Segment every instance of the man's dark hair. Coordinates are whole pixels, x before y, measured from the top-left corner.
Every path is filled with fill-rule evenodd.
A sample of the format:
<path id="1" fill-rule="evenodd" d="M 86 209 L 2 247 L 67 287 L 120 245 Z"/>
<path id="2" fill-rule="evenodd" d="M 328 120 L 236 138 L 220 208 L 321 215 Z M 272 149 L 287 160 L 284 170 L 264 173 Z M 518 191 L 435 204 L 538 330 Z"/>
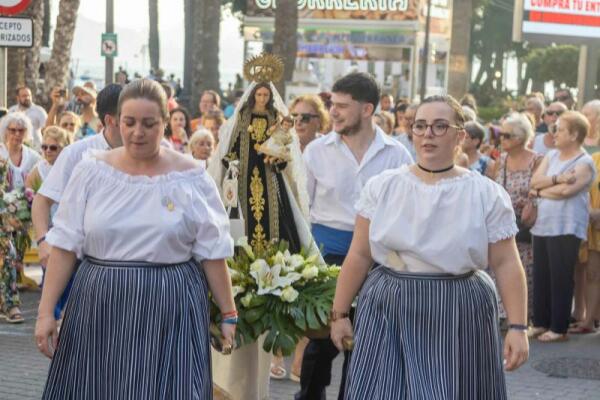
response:
<path id="1" fill-rule="evenodd" d="M 347 94 L 351 96 L 353 100 L 373 104 L 373 113 L 379 104 L 380 94 L 380 90 L 378 85 L 372 75 L 360 72 L 353 72 L 337 80 L 332 88 L 332 92 Z"/>
<path id="2" fill-rule="evenodd" d="M 103 125 L 105 122 L 104 120 L 106 115 L 117 116 L 118 111 L 118 107 L 119 97 L 123 87 L 122 85 L 113 83 L 106 86 L 98 93 L 96 101 L 96 110 Z"/>

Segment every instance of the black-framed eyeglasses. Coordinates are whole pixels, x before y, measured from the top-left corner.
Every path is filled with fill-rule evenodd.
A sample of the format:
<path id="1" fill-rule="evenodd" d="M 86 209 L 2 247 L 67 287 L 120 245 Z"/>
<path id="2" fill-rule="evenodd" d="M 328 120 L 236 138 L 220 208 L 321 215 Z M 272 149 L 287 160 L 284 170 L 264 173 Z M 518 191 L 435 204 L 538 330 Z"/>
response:
<path id="1" fill-rule="evenodd" d="M 431 124 L 428 124 L 425 122 L 418 121 L 410 125 L 413 134 L 417 136 L 423 136 L 427 133 L 427 128 L 430 128 L 433 135 L 438 137 L 446 134 L 448 129 L 448 128 L 463 129 L 463 127 L 455 125 L 450 124 L 445 121 L 436 121 Z"/>
<path id="2" fill-rule="evenodd" d="M 304 113 L 299 113 L 301 114 L 295 113 L 290 114 L 290 115 L 296 122 L 300 117 L 299 121 L 303 123 L 308 123 L 313 118 L 318 118 L 319 116 L 318 114 Z"/>
<path id="3" fill-rule="evenodd" d="M 559 116 L 565 111 L 559 110 L 557 111 L 546 111 L 545 114 L 549 116 Z"/>
<path id="4" fill-rule="evenodd" d="M 47 150 L 54 152 L 58 151 L 59 147 L 58 145 L 49 145 L 43 144 L 42 143 L 41 148 L 44 151 L 49 151 Z"/>

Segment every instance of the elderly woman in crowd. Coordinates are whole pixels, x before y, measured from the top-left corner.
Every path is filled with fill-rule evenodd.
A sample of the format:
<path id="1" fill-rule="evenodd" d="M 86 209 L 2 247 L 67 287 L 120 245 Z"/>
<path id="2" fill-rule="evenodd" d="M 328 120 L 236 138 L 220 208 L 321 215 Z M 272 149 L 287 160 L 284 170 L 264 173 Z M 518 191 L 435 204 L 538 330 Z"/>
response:
<path id="1" fill-rule="evenodd" d="M 351 248 L 345 260 L 338 280 L 332 313 L 332 341 L 342 350 L 344 338 L 354 335 L 349 316 L 351 304 L 361 288 L 355 319 L 354 349 L 350 363 L 346 388 L 346 399 L 388 400 L 392 392 L 395 399 L 490 399 L 507 399 L 502 359 L 504 355 L 506 370 L 514 370 L 527 360 L 528 353 L 525 279 L 514 238 L 517 228 L 509 196 L 499 185 L 475 172 L 454 166 L 454 152 L 464 133 L 464 116 L 460 106 L 451 96 L 434 96 L 424 100 L 417 110 L 412 129 L 417 156 L 417 164 L 383 172 L 367 183 L 356 206 L 358 213 Z M 498 329 L 496 292 L 492 281 L 482 270 L 489 266 L 494 270 L 509 320 L 509 329 L 504 342 L 504 353 Z M 469 218 L 455 218 L 459 210 L 468 210 Z M 374 262 L 381 265 L 369 272 Z"/>
<path id="2" fill-rule="evenodd" d="M 30 119 L 23 113 L 19 112 L 7 114 L 0 122 L 0 157 L 8 162 L 8 182 L 7 189 L 22 188 L 25 186 L 25 181 L 28 175 L 41 158 L 37 152 L 24 143 L 31 141 L 33 129 Z M 25 276 L 22 262 L 24 255 L 19 251 L 16 257 L 15 263 L 18 273 L 18 283 L 29 288 L 35 289 L 37 286 L 36 282 Z"/>
<path id="3" fill-rule="evenodd" d="M 2 119 L 0 123 L 0 157 L 8 161 L 9 167 L 9 179 L 10 187 L 24 187 L 27 176 L 42 157 L 36 151 L 24 144 L 32 139 L 32 126 L 28 117 L 24 113 L 17 112 L 9 114 Z"/>
<path id="4" fill-rule="evenodd" d="M 528 297 L 528 310 L 530 320 L 533 312 L 533 253 L 530 229 L 535 221 L 537 204 L 529 198 L 530 182 L 533 174 L 543 158 L 527 148 L 527 144 L 534 137 L 533 127 L 529 120 L 522 114 L 514 113 L 508 115 L 502 124 L 499 134 L 503 151 L 493 174 L 497 183 L 503 186 L 510 196 L 512 205 L 517 217 L 517 224 L 519 231 L 516 236 L 517 246 L 521 261 L 525 269 L 527 279 Z M 501 316 L 505 318 L 505 313 L 502 307 L 500 311 Z"/>
<path id="5" fill-rule="evenodd" d="M 490 176 L 494 168 L 494 161 L 489 156 L 482 154 L 479 150 L 485 139 L 485 129 L 482 125 L 475 121 L 470 121 L 465 124 L 464 128 L 466 133 L 465 137 L 462 143 L 462 149 L 464 153 L 468 158 L 469 169 L 476 171 L 485 176 Z"/>
<path id="6" fill-rule="evenodd" d="M 68 130 L 55 126 L 51 126 L 44 129 L 43 134 L 43 138 L 41 147 L 43 158 L 36 164 L 27 177 L 25 184 L 25 186 L 32 189 L 36 192 L 50 171 L 51 168 L 54 163 L 63 149 L 71 143 L 71 136 Z"/>
<path id="7" fill-rule="evenodd" d="M 237 319 L 230 279 L 225 259 L 233 255 L 233 242 L 229 235 L 228 218 L 213 180 L 197 162 L 160 145 L 168 118 L 166 94 L 158 83 L 148 80 L 138 80 L 126 86 L 120 95 L 117 111 L 124 147 L 92 153 L 77 164 L 63 195 L 51 229 L 46 238 L 52 247 L 45 284 L 41 298 L 35 336 L 39 350 L 52 359 L 43 399 L 82 399 L 127 398 L 210 399 L 212 394 L 209 334 L 209 287 L 222 314 L 221 335 L 226 346 L 232 345 Z M 54 306 L 72 274 L 77 256 L 84 260 L 77 270 L 59 336 L 53 313 Z"/>
<path id="8" fill-rule="evenodd" d="M 531 195 L 539 198 L 537 219 L 531 231 L 533 235 L 534 267 L 534 328 L 532 332 L 541 342 L 552 342 L 568 340 L 567 333 L 572 304 L 574 271 L 581 241 L 586 241 L 589 217 L 589 197 L 588 190 L 596 175 L 596 170 L 592 159 L 582 147 L 590 125 L 581 113 L 566 111 L 560 116 L 553 128 L 555 150 L 548 151 L 531 181 Z"/>
<path id="9" fill-rule="evenodd" d="M 194 133 L 190 139 L 189 146 L 191 154 L 194 159 L 199 160 L 207 167 L 209 160 L 215 148 L 215 141 L 213 133 L 209 130 L 205 128 L 200 128 Z"/>
<path id="10" fill-rule="evenodd" d="M 165 137 L 169 142 L 173 149 L 181 153 L 187 153 L 189 150 L 188 145 L 192 132 L 189 113 L 185 108 L 176 108 L 170 111 L 168 123 L 165 130 Z"/>
<path id="11" fill-rule="evenodd" d="M 295 130 L 299 138 L 301 151 L 304 151 L 305 147 L 320 134 L 324 134 L 328 133 L 329 127 L 329 117 L 324 104 L 320 97 L 315 95 L 305 95 L 297 97 L 293 100 L 290 106 L 290 114 L 294 121 Z"/>

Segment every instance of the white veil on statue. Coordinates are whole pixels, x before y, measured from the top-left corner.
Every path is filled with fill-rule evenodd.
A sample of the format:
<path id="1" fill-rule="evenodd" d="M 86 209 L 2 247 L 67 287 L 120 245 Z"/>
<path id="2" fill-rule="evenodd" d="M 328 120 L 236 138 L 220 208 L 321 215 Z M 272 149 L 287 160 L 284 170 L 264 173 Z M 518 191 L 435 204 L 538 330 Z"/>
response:
<path id="1" fill-rule="evenodd" d="M 312 254 L 320 253 L 310 231 L 309 222 L 309 199 L 307 189 L 307 180 L 305 167 L 303 162 L 299 139 L 293 127 L 290 131 L 293 140 L 289 147 L 291 160 L 282 172 L 293 214 L 301 245 Z M 234 131 L 242 109 L 247 103 L 257 84 L 256 80 L 251 82 L 248 86 L 239 101 L 233 114 L 221 128 L 219 132 L 219 142 L 217 150 L 217 158 L 209 164 L 208 171 L 215 181 L 221 193 L 226 170 L 222 162 L 229 150 Z M 288 116 L 289 111 L 273 83 L 269 80 L 269 84 L 272 94 L 274 107 L 281 117 Z M 318 257 L 323 264 L 322 258 Z"/>

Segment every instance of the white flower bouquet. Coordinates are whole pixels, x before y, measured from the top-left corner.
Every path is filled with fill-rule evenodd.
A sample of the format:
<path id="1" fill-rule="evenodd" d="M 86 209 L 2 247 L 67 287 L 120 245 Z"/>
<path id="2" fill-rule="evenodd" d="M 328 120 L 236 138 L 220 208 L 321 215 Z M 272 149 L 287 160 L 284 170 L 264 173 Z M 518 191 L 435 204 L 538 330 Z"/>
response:
<path id="1" fill-rule="evenodd" d="M 265 351 L 287 355 L 292 353 L 298 340 L 308 331 L 320 330 L 328 326 L 330 312 L 340 267 L 318 264 L 318 255 L 309 256 L 304 250 L 297 254 L 290 254 L 287 243 L 283 241 L 272 242 L 263 250 L 253 249 L 248 243 L 247 238 L 243 237 L 238 241 L 234 258 L 228 260 L 235 300 L 239 316 L 236 337 L 237 346 L 241 346 L 256 341 L 261 334 L 268 332 L 263 346 Z M 218 309 L 213 304 L 212 320 L 219 323 Z"/>

